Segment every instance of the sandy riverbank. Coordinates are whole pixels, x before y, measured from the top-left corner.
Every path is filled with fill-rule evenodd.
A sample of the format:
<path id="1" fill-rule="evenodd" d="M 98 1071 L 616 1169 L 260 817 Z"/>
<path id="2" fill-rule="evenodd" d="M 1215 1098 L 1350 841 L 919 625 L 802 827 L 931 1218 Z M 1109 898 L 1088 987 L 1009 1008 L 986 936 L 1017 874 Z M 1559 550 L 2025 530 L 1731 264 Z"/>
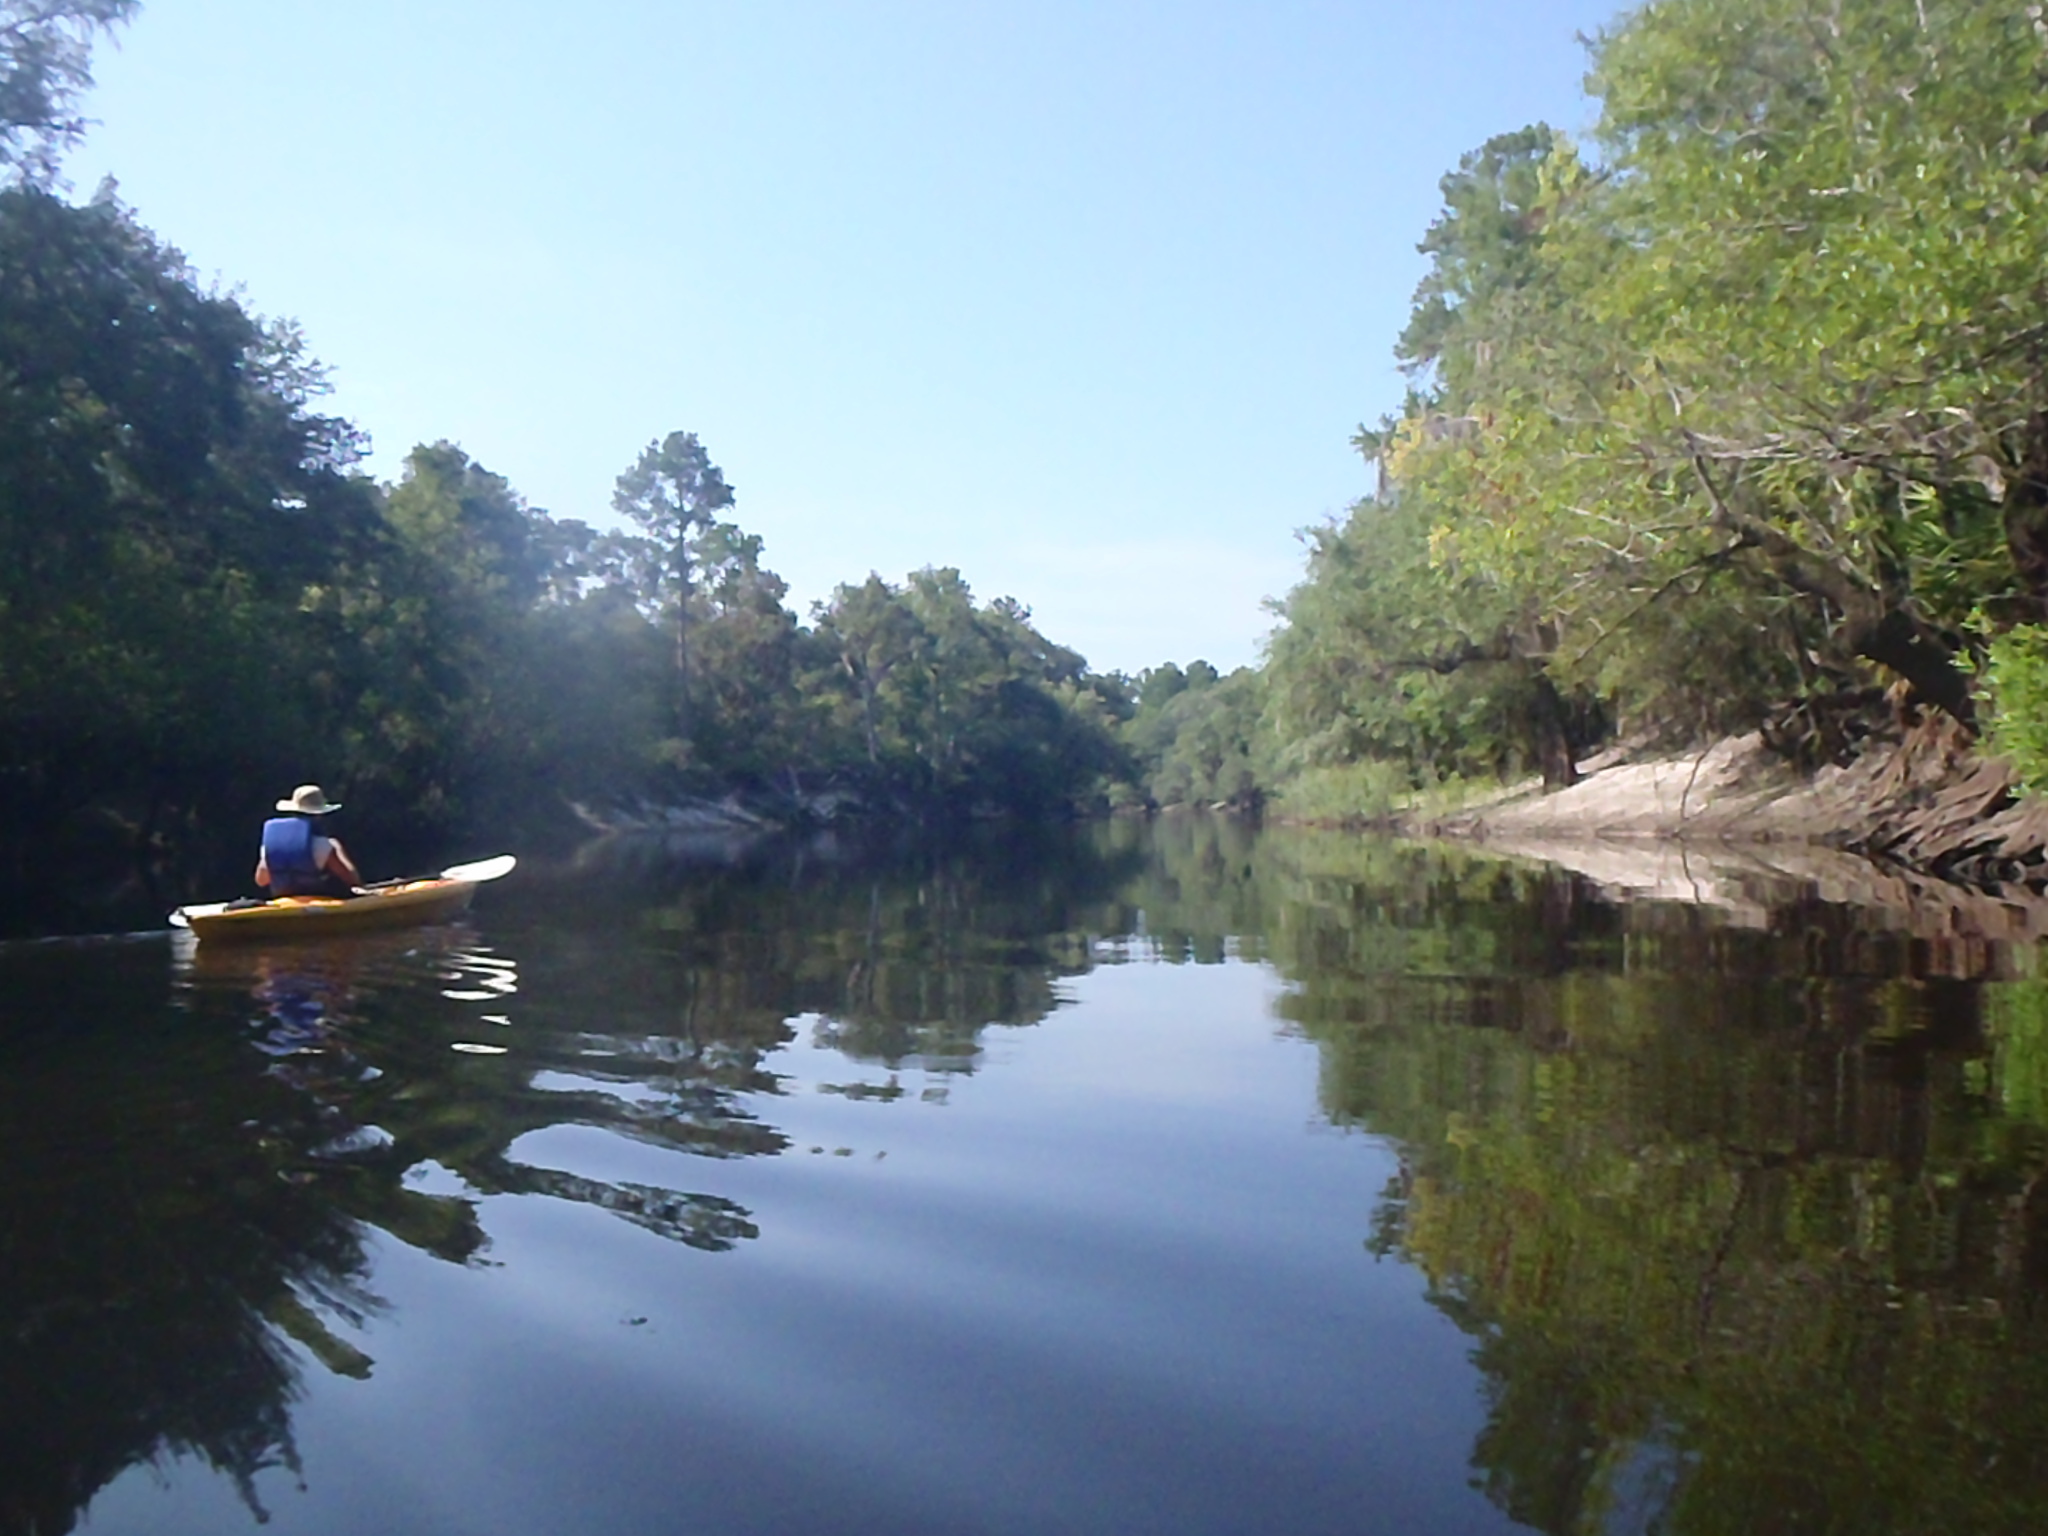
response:
<path id="1" fill-rule="evenodd" d="M 1769 752 L 1756 735 L 1731 738 L 1693 756 L 1639 758 L 1618 750 L 1581 764 L 1582 780 L 1570 788 L 1549 792 L 1533 781 L 1437 815 L 1411 818 L 1404 831 L 1498 842 L 1601 839 L 1740 845 L 1799 844 L 1878 856 L 1927 873 L 1992 885 L 2018 883 L 2048 890 L 2048 802 L 2019 796 L 2004 762 L 1975 755 L 1957 732 L 1935 726 L 1919 727 L 1902 742 L 1806 778 Z"/>
<path id="2" fill-rule="evenodd" d="M 1898 913 L 1903 930 L 1954 955 L 1932 957 L 1934 973 L 1977 973 L 1979 943 L 2028 943 L 2048 938 L 2048 803 L 2018 796 L 2004 763 L 1975 755 L 1954 731 L 1922 726 L 1901 743 L 1810 777 L 1798 774 L 1752 736 L 1729 739 L 1693 756 L 1634 759 L 1618 751 L 1583 763 L 1580 783 L 1551 793 L 1532 781 L 1436 816 L 1411 818 L 1401 829 L 1415 835 L 1480 841 L 1496 851 L 1564 867 L 1618 896 L 1684 901 L 1717 908 L 1733 921 L 1763 923 L 1793 890 L 1823 901 L 1881 907 Z"/>

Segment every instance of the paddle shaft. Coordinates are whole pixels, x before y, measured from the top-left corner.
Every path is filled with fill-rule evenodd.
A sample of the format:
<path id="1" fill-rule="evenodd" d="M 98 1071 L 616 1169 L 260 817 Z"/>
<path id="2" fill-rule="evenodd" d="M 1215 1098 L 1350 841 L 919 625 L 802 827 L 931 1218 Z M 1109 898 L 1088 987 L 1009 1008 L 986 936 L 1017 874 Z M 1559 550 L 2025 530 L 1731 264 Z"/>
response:
<path id="1" fill-rule="evenodd" d="M 493 858 L 450 867 L 435 873 L 396 878 L 353 887 L 358 894 L 373 892 L 428 880 L 447 879 L 481 882 L 500 878 L 514 867 L 516 859 L 509 855 L 501 855 Z"/>

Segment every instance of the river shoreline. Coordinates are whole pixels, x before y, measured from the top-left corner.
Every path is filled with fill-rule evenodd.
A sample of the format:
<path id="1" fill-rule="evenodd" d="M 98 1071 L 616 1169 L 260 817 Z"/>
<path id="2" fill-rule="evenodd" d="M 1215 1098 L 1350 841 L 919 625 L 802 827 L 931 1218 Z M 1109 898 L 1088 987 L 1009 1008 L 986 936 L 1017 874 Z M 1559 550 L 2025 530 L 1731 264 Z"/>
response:
<path id="1" fill-rule="evenodd" d="M 1532 780 L 1447 811 L 1398 817 L 1393 829 L 1407 836 L 1481 844 L 1491 851 L 1565 868 L 1617 897 L 1675 900 L 1715 908 L 1735 923 L 1766 924 L 1792 887 L 1822 901 L 1886 908 L 1898 915 L 1902 931 L 1929 946 L 1916 972 L 1979 977 L 2011 965 L 1989 951 L 2048 940 L 2048 803 L 2019 793 L 2006 763 L 1974 753 L 1960 733 L 1930 723 L 1848 764 L 1805 776 L 1769 752 L 1755 735 L 1727 739 L 1686 758 L 1610 752 L 1583 763 L 1578 784 L 1550 792 Z"/>
<path id="2" fill-rule="evenodd" d="M 2018 884 L 2048 892 L 2048 802 L 2021 794 L 2005 761 L 1976 753 L 1963 733 L 1938 720 L 1917 727 L 1902 739 L 1807 777 L 1769 751 L 1757 734 L 1728 738 L 1687 756 L 1638 755 L 1619 748 L 1581 763 L 1579 783 L 1551 792 L 1532 780 L 1444 811 L 1402 815 L 1398 829 L 1411 834 L 1492 840 L 1540 838 L 1646 839 L 1739 844 L 1803 843 L 1878 857 L 1933 875 L 1985 885 Z"/>

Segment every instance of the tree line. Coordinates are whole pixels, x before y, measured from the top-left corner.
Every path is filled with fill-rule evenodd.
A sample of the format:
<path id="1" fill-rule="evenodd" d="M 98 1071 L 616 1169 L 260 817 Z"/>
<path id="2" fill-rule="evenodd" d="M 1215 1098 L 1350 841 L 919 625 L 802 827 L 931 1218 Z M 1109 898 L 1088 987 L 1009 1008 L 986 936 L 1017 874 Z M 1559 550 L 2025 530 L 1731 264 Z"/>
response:
<path id="1" fill-rule="evenodd" d="M 147 842 L 192 840 L 309 776 L 343 789 L 387 829 L 436 837 L 589 801 L 730 797 L 796 817 L 857 811 L 930 820 L 1201 803 L 1356 816 L 1445 777 L 1534 773 L 1564 784 L 1591 745 L 1614 736 L 1678 743 L 1747 728 L 1808 764 L 1841 757 L 1898 716 L 1944 716 L 2048 776 L 2048 346 L 2042 273 L 2048 270 L 2047 26 L 2021 0 L 1655 0 L 1625 13 L 1589 45 L 1597 124 L 1581 142 L 1540 124 L 1492 137 L 1451 171 L 1398 357 L 1411 378 L 1404 405 L 1355 438 L 1380 482 L 1340 520 L 1306 531 L 1307 561 L 1257 667 L 1095 672 L 1008 599 L 981 600 L 948 568 L 847 584 L 800 616 L 707 446 L 688 431 L 656 437 L 617 478 L 614 528 L 547 513 L 448 440 L 417 446 L 392 484 L 365 474 L 361 434 L 321 408 L 327 385 L 302 333 L 209 287 L 108 188 L 80 203 L 56 191 L 95 32 L 131 16 L 133 0 L 0 0 L 0 819 L 12 832 L 92 825 Z"/>
<path id="2" fill-rule="evenodd" d="M 1411 381 L 1404 405 L 1356 437 L 1379 482 L 1344 518 L 1308 531 L 1305 577 L 1283 600 L 1263 668 L 1215 688 L 1200 707 L 1176 694 L 1150 728 L 1175 737 L 1168 712 L 1211 741 L 1181 763 L 1216 764 L 1218 799 L 1277 793 L 1302 807 L 1366 809 L 1401 791 L 1455 776 L 1533 773 L 1567 784 L 1588 747 L 1617 735 L 1674 746 L 1746 729 L 1809 766 L 1849 755 L 1872 733 L 1924 716 L 1987 736 L 2037 787 L 2048 782 L 2048 369 L 2048 22 L 2022 0 L 1652 0 L 1625 13 L 1588 45 L 1597 125 L 1580 141 L 1539 123 L 1488 139 L 1443 179 L 1444 208 L 1419 245 L 1429 262 L 1396 352 Z M 1151 769 L 1161 790 L 1177 772 L 1162 755 Z"/>
<path id="3" fill-rule="evenodd" d="M 315 777 L 346 794 L 382 833 L 427 838 L 564 811 L 564 805 L 722 797 L 796 816 L 855 811 L 936 821 L 994 814 L 1049 817 L 1097 803 L 1124 770 L 1125 685 L 1039 632 L 1022 603 L 979 598 L 952 568 L 848 583 L 800 618 L 755 536 L 733 520 L 735 490 L 694 433 L 658 436 L 617 477 L 614 528 L 549 514 L 448 440 L 416 446 L 391 484 L 366 474 L 362 434 L 321 407 L 327 381 L 297 327 L 251 314 L 234 294 L 209 287 L 106 186 L 82 203 L 60 195 L 56 167 L 83 127 L 75 103 L 89 83 L 89 43 L 136 9 L 118 0 L 0 0 L 0 674 L 0 818 L 17 848 L 56 828 L 176 845 L 242 823 L 290 784 Z"/>
<path id="4" fill-rule="evenodd" d="M 952 569 L 844 586 L 800 621 L 755 536 L 729 519 L 734 492 L 695 435 L 676 431 L 650 444 L 617 480 L 618 529 L 549 515 L 450 441 L 416 446 L 388 485 L 364 473 L 355 429 L 317 409 L 325 384 L 296 329 L 250 315 L 233 296 L 202 289 L 182 259 L 108 193 L 76 206 L 33 184 L 0 190 L 0 812 L 13 827 L 57 825 L 85 813 L 123 819 L 153 836 L 275 799 L 279 786 L 318 776 L 374 809 L 386 827 L 426 834 L 576 800 L 736 793 L 814 807 L 827 792 L 866 808 L 931 816 L 1063 812 L 1116 770 L 1118 687 L 1040 633 L 1016 601 L 980 601 Z"/>

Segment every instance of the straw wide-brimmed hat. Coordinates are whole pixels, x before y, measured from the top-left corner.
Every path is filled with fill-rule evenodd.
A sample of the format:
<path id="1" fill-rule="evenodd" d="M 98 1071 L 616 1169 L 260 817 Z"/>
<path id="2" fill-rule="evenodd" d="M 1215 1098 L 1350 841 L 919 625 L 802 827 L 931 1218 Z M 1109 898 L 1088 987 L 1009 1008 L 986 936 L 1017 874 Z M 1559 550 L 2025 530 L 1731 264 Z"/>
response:
<path id="1" fill-rule="evenodd" d="M 288 799 L 281 800 L 275 805 L 278 811 L 310 816 L 323 815 L 340 809 L 340 802 L 329 802 L 323 789 L 314 783 L 298 787 Z"/>

